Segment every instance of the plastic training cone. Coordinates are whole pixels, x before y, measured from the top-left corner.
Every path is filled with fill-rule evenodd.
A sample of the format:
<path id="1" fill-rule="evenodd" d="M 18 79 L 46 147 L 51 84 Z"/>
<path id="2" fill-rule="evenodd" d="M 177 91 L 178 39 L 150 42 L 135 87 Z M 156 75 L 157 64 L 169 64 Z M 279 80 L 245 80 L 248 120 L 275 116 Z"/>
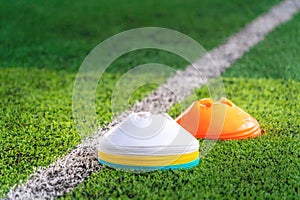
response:
<path id="1" fill-rule="evenodd" d="M 100 163 L 114 168 L 134 170 L 147 170 L 182 169 L 194 167 L 199 163 L 199 142 L 187 131 L 166 114 L 152 114 L 148 112 L 143 112 L 139 113 L 133 113 L 120 124 L 118 126 L 111 130 L 100 139 L 98 149 L 98 158 Z"/>
<path id="2" fill-rule="evenodd" d="M 202 99 L 195 102 L 184 112 L 176 119 L 177 122 L 197 138 L 210 139 L 218 139 L 222 140 L 251 138 L 261 135 L 261 131 L 260 126 L 256 119 L 252 117 L 247 113 L 226 98 L 222 99 L 219 101 L 214 101 L 209 98 L 205 98 L 207 99 Z"/>

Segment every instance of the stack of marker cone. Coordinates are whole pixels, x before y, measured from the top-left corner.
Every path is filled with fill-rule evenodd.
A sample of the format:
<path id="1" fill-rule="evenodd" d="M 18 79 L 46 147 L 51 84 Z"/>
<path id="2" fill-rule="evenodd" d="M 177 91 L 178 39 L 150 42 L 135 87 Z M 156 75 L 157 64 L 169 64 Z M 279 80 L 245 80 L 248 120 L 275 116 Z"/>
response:
<path id="1" fill-rule="evenodd" d="M 98 148 L 98 158 L 100 163 L 114 168 L 144 171 L 152 170 L 179 169 L 184 169 L 196 166 L 199 162 L 199 143 L 192 135 L 179 125 L 171 118 L 166 114 L 152 114 L 148 112 L 143 112 L 139 113 L 133 113 L 119 125 L 104 135 L 100 140 Z"/>
<path id="2" fill-rule="evenodd" d="M 218 101 L 213 101 L 212 99 L 206 98 L 195 102 L 184 112 L 176 119 L 177 122 L 197 138 L 210 139 L 218 139 L 222 140 L 235 139 L 239 139 L 252 138 L 260 135 L 261 131 L 260 126 L 256 119 L 252 117 L 247 113 L 227 99 L 225 98 Z"/>

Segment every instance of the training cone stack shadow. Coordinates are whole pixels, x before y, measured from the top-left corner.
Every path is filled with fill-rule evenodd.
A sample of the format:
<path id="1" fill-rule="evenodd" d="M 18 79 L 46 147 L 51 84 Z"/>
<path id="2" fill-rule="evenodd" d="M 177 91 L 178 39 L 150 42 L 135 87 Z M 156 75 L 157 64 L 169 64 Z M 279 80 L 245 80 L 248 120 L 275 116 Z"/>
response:
<path id="1" fill-rule="evenodd" d="M 260 135 L 261 131 L 260 126 L 256 119 L 252 117 L 247 113 L 227 99 L 225 97 L 219 101 L 214 101 L 209 98 L 205 98 L 207 99 L 202 99 L 195 102 L 184 112 L 176 119 L 177 122 L 197 138 L 208 139 L 218 139 L 222 140 L 239 139 L 253 138 Z"/>
<path id="2" fill-rule="evenodd" d="M 199 143 L 194 136 L 183 128 L 167 114 L 153 114 L 149 112 L 142 112 L 138 113 L 132 113 L 120 124 L 108 132 L 100 139 L 98 149 L 98 159 L 100 163 L 114 168 L 138 171 L 162 170 L 169 169 L 184 169 L 191 168 L 198 165 L 199 161 Z"/>

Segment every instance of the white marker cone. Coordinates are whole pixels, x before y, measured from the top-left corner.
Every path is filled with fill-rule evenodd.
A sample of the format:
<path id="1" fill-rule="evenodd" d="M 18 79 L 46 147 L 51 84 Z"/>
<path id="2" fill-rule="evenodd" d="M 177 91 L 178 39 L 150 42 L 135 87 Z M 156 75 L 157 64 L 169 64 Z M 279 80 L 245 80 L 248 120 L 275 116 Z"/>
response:
<path id="1" fill-rule="evenodd" d="M 167 114 L 154 114 L 147 112 L 142 112 L 138 113 L 133 113 L 120 124 L 103 136 L 99 142 L 98 151 L 99 163 L 115 168 L 137 170 L 178 169 L 190 168 L 196 166 L 199 162 L 199 143 L 193 136 L 179 125 Z"/>

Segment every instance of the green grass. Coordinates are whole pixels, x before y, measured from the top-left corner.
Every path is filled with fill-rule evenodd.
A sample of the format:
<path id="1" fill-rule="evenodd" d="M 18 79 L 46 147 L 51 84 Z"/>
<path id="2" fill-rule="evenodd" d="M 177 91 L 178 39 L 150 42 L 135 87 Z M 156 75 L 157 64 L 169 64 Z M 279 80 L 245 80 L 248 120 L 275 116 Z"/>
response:
<path id="1" fill-rule="evenodd" d="M 298 75 L 300 71 L 298 51 L 300 53 L 299 29 L 300 15 L 297 15 L 290 23 L 281 26 L 271 34 L 262 42 L 248 53 L 223 75 L 226 89 L 227 97 L 253 116 L 258 119 L 265 135 L 257 138 L 239 141 L 220 141 L 208 155 L 202 159 L 200 165 L 191 170 L 183 171 L 175 171 L 155 172 L 143 174 L 135 174 L 111 169 L 106 167 L 93 175 L 70 193 L 65 195 L 64 199 L 100 198 L 123 199 L 133 198 L 140 199 L 188 199 L 192 198 L 199 199 L 217 199 L 221 198 L 230 199 L 298 199 L 300 195 L 300 103 L 300 83 Z M 197 95 L 204 97 L 209 96 L 208 90 L 204 87 L 197 90 Z M 169 111 L 174 116 L 178 115 L 178 104 Z"/>
<path id="2" fill-rule="evenodd" d="M 65 69 L 71 71 L 76 71 L 86 55 L 93 48 L 106 38 L 125 30 L 138 27 L 153 26 L 164 27 L 180 31 L 192 37 L 201 43 L 207 50 L 219 44 L 233 33 L 239 30 L 241 26 L 263 12 L 267 11 L 271 5 L 279 2 L 281 0 L 265 0 L 261 1 L 246 0 L 242 1 L 236 0 L 231 0 L 225 3 L 220 0 L 199 0 L 201 1 L 190 0 L 184 3 L 179 0 L 175 0 L 171 2 L 166 0 L 145 1 L 141 2 L 137 0 L 130 1 L 130 2 L 114 0 L 107 2 L 94 0 L 87 2 L 66 0 L 62 1 L 56 0 L 52 0 L 40 1 L 36 0 L 24 1 L 25 0 L 9 2 L 1 0 L 0 15 L 0 53 L 1 57 L 0 62 L 0 66 L 15 67 L 32 67 L 56 69 Z"/>
<path id="3" fill-rule="evenodd" d="M 290 23 L 285 24 L 280 26 L 277 31 L 268 36 L 266 40 L 256 47 L 243 57 L 242 61 L 238 61 L 234 66 L 235 67 L 230 68 L 225 72 L 224 76 L 229 77 L 263 78 L 281 79 L 290 80 L 295 80 L 300 81 L 300 57 L 298 56 L 299 52 L 300 36 L 300 18 L 298 14 L 295 19 Z"/>
<path id="4" fill-rule="evenodd" d="M 105 168 L 94 174 L 71 193 L 66 195 L 64 199 L 97 199 L 118 198 L 125 199 L 129 198 L 144 199 L 189 199 L 193 198 L 198 199 L 207 198 L 211 199 L 224 198 L 247 198 L 256 196 L 260 198 L 277 198 L 282 199 L 295 197 L 300 194 L 299 188 L 300 150 L 300 126 L 299 101 L 300 83 L 295 81 L 289 81 L 266 79 L 224 78 L 224 80 L 229 98 L 258 119 L 265 133 L 261 138 L 238 141 L 220 141 L 209 154 L 201 160 L 201 164 L 192 170 L 180 171 L 155 172 L 143 174 L 136 174 Z M 207 89 L 198 90 L 198 96 L 208 97 Z"/>
<path id="5" fill-rule="evenodd" d="M 209 1 L 211 0 L 191 1 L 185 4 L 178 0 L 172 2 L 167 1 L 145 2 L 133 1 L 129 4 L 121 1 L 100 2 L 96 1 L 17 1 L 9 2 L 1 0 L 0 15 L 0 132 L 0 197 L 6 194 L 10 187 L 22 180 L 26 180 L 35 167 L 46 166 L 75 146 L 81 140 L 75 129 L 72 114 L 72 89 L 77 70 L 87 53 L 96 45 L 108 37 L 126 29 L 144 26 L 160 26 L 181 31 L 197 40 L 205 47 L 209 49 L 224 41 L 228 37 L 259 14 L 269 9 L 271 5 L 279 2 L 279 0 L 266 1 L 252 0 L 241 1 L 233 0 L 225 3 L 220 0 Z M 98 105 L 97 110 L 100 123 L 104 125 L 110 121 L 111 114 L 107 108 L 115 81 L 129 68 L 133 65 L 155 61 L 177 67 L 184 67 L 185 63 L 173 55 L 151 50 L 145 50 L 132 54 L 126 55 L 116 61 L 105 76 L 106 84 L 99 87 L 97 95 Z M 144 89 L 136 96 L 141 97 Z"/>
<path id="6" fill-rule="evenodd" d="M 0 167 L 1 187 L 0 192 L 2 193 L 8 189 L 12 184 L 16 183 L 21 179 L 26 179 L 28 175 L 32 172 L 34 166 L 44 166 L 49 164 L 58 156 L 80 141 L 80 139 L 74 128 L 74 124 L 72 120 L 72 106 L 71 94 L 72 86 L 69 81 L 64 78 L 70 75 L 64 72 L 58 73 L 34 69 L 30 70 L 30 73 L 24 73 L 24 69 L 20 68 L 7 68 L 1 69 L 0 78 L 0 94 L 1 98 L 0 107 L 0 140 L 1 152 Z"/>

